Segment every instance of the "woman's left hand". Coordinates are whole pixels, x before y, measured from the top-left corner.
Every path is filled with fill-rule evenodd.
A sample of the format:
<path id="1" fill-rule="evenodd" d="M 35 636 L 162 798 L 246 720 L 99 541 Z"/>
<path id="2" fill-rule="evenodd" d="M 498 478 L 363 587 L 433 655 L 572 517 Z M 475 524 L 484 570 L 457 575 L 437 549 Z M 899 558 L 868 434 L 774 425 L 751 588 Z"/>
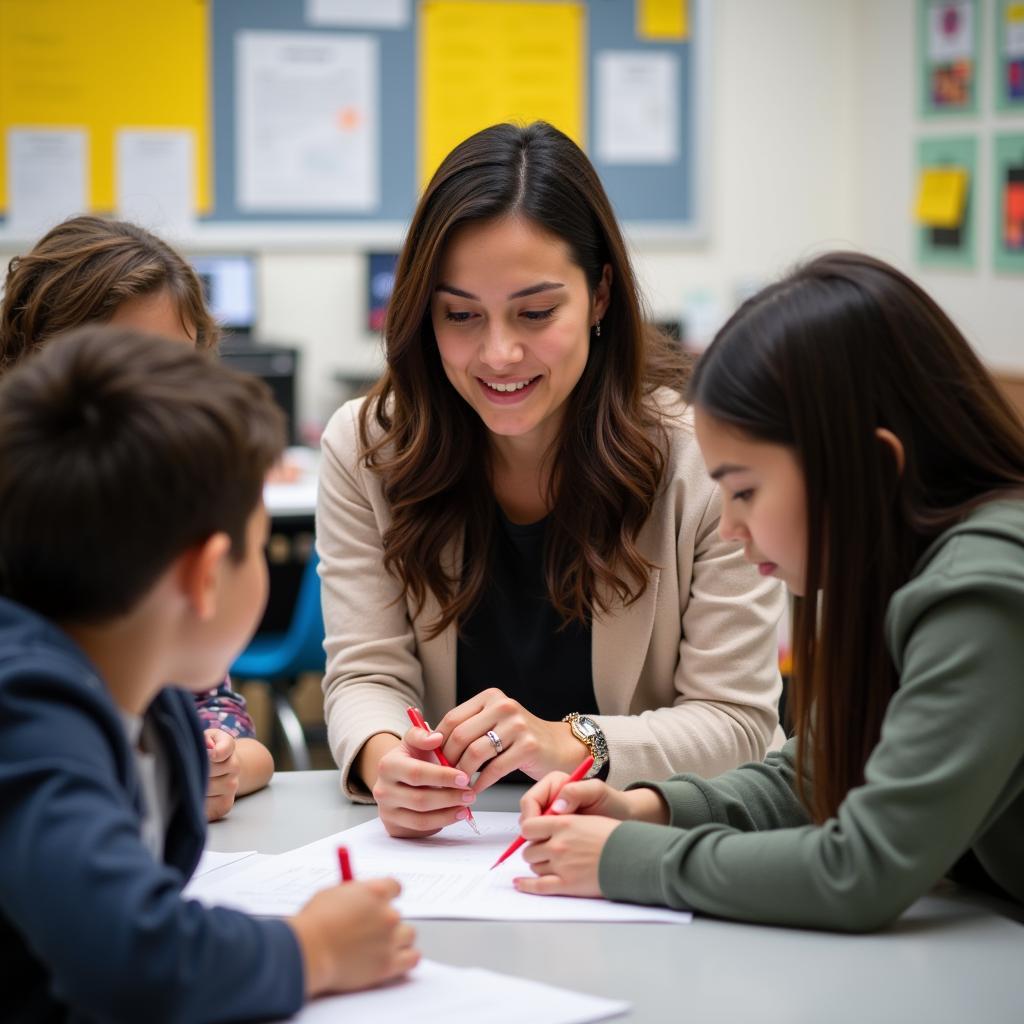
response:
<path id="1" fill-rule="evenodd" d="M 544 895 L 568 895 L 582 897 L 598 897 L 602 895 L 598 879 L 598 872 L 601 855 L 608 838 L 620 822 L 612 818 L 568 814 L 538 816 L 523 822 L 521 833 L 529 842 L 521 854 L 536 877 L 518 877 L 513 881 L 518 891 Z"/>
<path id="2" fill-rule="evenodd" d="M 587 754 L 587 747 L 574 738 L 568 723 L 546 721 L 531 714 L 520 704 L 495 687 L 482 692 L 448 712 L 435 728 L 447 737 L 443 750 L 450 763 L 470 776 L 480 770 L 480 775 L 473 787 L 479 793 L 516 769 L 537 780 L 555 769 L 570 773 Z M 498 738 L 500 749 L 488 735 L 490 731 Z"/>

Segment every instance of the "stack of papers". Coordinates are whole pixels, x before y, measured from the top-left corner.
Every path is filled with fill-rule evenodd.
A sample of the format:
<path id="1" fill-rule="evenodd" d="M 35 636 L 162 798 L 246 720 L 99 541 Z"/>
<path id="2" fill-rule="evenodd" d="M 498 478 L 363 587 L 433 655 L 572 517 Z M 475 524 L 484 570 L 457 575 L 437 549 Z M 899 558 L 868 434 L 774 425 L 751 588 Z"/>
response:
<path id="1" fill-rule="evenodd" d="M 512 879 L 529 871 L 518 852 L 492 872 L 491 865 L 518 834 L 518 815 L 514 812 L 480 812 L 474 815 L 481 833 L 478 837 L 465 826 L 456 826 L 428 839 L 406 840 L 391 838 L 378 819 L 279 855 L 253 854 L 195 875 L 183 893 L 210 905 L 226 906 L 265 916 L 286 916 L 296 913 L 316 891 L 339 883 L 337 845 L 348 847 L 356 878 L 395 876 L 403 886 L 395 905 L 405 918 L 687 923 L 693 918 L 689 913 L 592 899 L 528 895 L 515 890 Z"/>

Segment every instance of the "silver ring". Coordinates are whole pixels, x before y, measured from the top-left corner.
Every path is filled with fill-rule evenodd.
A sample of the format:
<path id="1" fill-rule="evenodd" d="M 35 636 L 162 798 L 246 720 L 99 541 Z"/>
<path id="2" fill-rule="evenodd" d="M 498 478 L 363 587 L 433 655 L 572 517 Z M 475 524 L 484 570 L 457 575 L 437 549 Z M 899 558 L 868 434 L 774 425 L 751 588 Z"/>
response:
<path id="1" fill-rule="evenodd" d="M 490 729 L 486 734 L 486 735 L 494 748 L 495 756 L 501 754 L 503 750 L 503 745 L 497 733 Z"/>

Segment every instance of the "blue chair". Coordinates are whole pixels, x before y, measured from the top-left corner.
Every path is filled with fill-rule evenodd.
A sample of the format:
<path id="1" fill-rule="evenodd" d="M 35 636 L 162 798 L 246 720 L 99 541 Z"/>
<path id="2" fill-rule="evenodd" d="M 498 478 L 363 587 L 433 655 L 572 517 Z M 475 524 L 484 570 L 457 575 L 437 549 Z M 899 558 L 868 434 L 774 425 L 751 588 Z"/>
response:
<path id="1" fill-rule="evenodd" d="M 320 583 L 317 571 L 318 557 L 314 548 L 303 571 L 291 620 L 285 633 L 259 633 L 231 667 L 231 677 L 266 681 L 269 686 L 274 712 L 274 720 L 289 751 L 295 770 L 309 770 L 311 763 L 304 730 L 292 704 L 290 694 L 298 676 L 305 672 L 323 672 L 325 661 L 323 646 L 324 630 L 320 599 Z"/>

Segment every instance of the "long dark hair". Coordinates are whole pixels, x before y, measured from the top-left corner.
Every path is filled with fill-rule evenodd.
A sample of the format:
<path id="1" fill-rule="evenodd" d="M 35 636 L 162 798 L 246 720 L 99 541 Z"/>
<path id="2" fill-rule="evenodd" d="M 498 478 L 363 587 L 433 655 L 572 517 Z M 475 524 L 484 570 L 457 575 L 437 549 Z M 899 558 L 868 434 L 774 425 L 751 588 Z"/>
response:
<path id="1" fill-rule="evenodd" d="M 549 597 L 565 619 L 586 620 L 595 608 L 606 609 L 612 594 L 629 603 L 643 593 L 651 566 L 636 548 L 635 539 L 649 513 L 662 478 L 665 458 L 663 430 L 648 395 L 660 385 L 684 389 L 687 363 L 678 348 L 646 325 L 628 255 L 610 204 L 592 165 L 576 144 L 550 125 L 539 121 L 524 127 L 501 123 L 477 133 L 455 148 L 436 171 L 417 207 L 398 264 L 385 327 L 387 367 L 361 410 L 360 431 L 367 466 L 379 474 L 394 518 L 384 536 L 385 564 L 400 580 L 418 608 L 430 590 L 442 608 L 430 631 L 434 636 L 469 612 L 483 592 L 495 512 L 487 471 L 489 452 L 486 426 L 449 383 L 441 365 L 429 307 L 446 244 L 457 226 L 512 215 L 524 217 L 566 242 L 593 295 L 606 264 L 612 268 L 611 294 L 599 339 L 593 339 L 587 365 L 569 400 L 562 433 L 553 452 L 546 568 Z M 462 537 L 473 556 L 462 573 L 442 564 L 445 547 Z"/>
<path id="2" fill-rule="evenodd" d="M 849 790 L 862 782 L 865 763 L 879 736 L 882 719 L 899 678 L 884 642 L 883 619 L 892 594 L 909 579 L 927 544 L 982 503 L 1024 486 L 1024 427 L 958 329 L 929 296 L 905 275 L 878 260 L 855 253 L 832 253 L 813 260 L 746 302 L 728 321 L 699 362 L 691 382 L 690 399 L 708 414 L 758 440 L 789 446 L 799 460 L 806 480 L 807 553 L 804 595 L 795 602 L 793 672 L 789 705 L 797 735 L 798 788 L 815 821 L 832 816 Z M 878 427 L 892 431 L 905 447 L 903 467 L 876 436 Z M 811 793 L 805 792 L 804 765 L 813 769 Z"/>
<path id="3" fill-rule="evenodd" d="M 197 348 L 215 348 L 221 333 L 206 305 L 201 284 L 193 268 L 175 249 L 145 229 L 131 223 L 92 216 L 76 216 L 54 227 L 26 254 L 10 260 L 0 312 L 0 374 L 55 335 L 89 323 L 107 321 L 126 300 L 168 289 L 184 325 L 195 328 Z"/>

